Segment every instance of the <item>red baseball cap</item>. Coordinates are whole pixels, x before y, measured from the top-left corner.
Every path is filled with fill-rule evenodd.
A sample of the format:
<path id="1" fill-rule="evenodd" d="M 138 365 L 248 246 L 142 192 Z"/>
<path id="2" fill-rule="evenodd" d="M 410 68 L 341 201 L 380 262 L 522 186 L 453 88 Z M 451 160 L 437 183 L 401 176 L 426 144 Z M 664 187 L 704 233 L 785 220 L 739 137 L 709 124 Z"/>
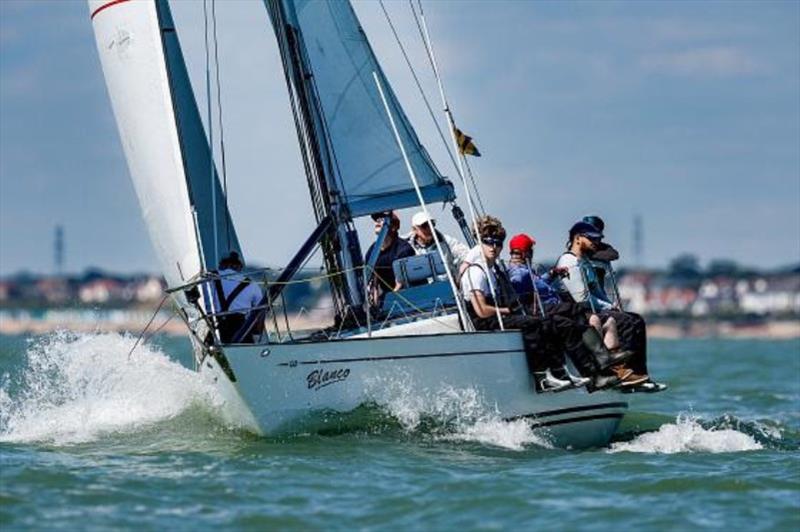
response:
<path id="1" fill-rule="evenodd" d="M 533 247 L 536 243 L 535 239 L 534 239 L 526 234 L 518 234 L 511 238 L 509 245 L 510 251 L 518 250 L 522 251 L 526 253 L 530 252 Z"/>

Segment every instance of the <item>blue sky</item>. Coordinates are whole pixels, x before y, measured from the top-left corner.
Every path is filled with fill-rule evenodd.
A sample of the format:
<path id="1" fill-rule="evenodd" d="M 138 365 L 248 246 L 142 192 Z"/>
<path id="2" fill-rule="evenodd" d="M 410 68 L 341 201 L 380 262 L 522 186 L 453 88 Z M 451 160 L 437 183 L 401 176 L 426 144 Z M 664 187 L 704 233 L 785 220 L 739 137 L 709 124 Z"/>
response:
<path id="1" fill-rule="evenodd" d="M 472 160 L 488 210 L 502 217 L 511 233 L 526 231 L 536 236 L 540 258 L 560 254 L 568 225 L 586 213 L 599 213 L 608 221 L 607 236 L 630 260 L 633 216 L 643 215 L 646 264 L 659 266 L 683 251 L 697 254 L 704 262 L 720 256 L 767 268 L 800 261 L 800 2 L 435 2 L 424 3 L 452 106 L 461 127 L 475 138 L 485 157 Z M 67 270 L 76 271 L 92 265 L 120 271 L 155 270 L 155 262 L 129 179 L 104 83 L 85 1 L 0 1 L 0 275 L 22 270 L 51 272 L 53 229 L 58 222 L 66 228 Z M 284 264 L 314 226 L 274 37 L 261 1 L 217 0 L 231 209 L 249 260 L 275 265 Z M 443 172 L 454 175 L 377 2 L 355 2 L 356 9 L 386 71 L 415 126 Z M 201 110 L 205 108 L 202 2 L 179 0 L 171 3 Z M 434 102 L 436 92 L 406 2 L 386 3 Z"/>

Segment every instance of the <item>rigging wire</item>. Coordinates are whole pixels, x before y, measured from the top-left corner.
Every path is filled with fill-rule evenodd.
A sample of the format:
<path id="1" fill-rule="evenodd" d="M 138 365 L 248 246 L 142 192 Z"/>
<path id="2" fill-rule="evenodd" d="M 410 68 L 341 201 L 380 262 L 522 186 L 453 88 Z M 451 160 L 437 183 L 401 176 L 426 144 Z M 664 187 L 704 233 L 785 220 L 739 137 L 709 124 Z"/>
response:
<path id="1" fill-rule="evenodd" d="M 459 148 L 456 136 L 456 125 L 445 94 L 443 82 L 436 63 L 432 44 L 425 20 L 421 2 L 418 0 L 418 6 L 420 11 L 418 19 L 412 0 L 409 0 L 419 30 L 426 48 L 433 71 L 436 78 L 444 112 L 447 119 L 455 152 L 460 154 L 459 162 L 463 163 L 467 160 L 465 155 Z M 472 198 L 466 178 L 463 166 L 459 164 L 459 175 L 466 194 L 467 202 L 476 237 L 479 237 L 478 223 Z M 493 298 L 497 301 L 495 287 L 490 275 L 488 278 L 490 291 Z M 505 330 L 499 307 L 495 307 L 496 314 L 501 330 Z M 482 254 L 481 261 L 488 272 L 488 266 Z"/>
<path id="2" fill-rule="evenodd" d="M 401 41 L 389 14 L 385 7 L 383 0 L 379 0 L 379 3 L 391 30 L 406 62 L 430 116 L 435 126 L 453 166 L 457 173 L 458 166 L 453 154 L 443 132 L 430 103 L 426 95 L 411 61 Z"/>
<path id="3" fill-rule="evenodd" d="M 467 158 L 464 156 L 465 169 L 466 167 L 468 177 L 469 177 L 476 195 L 482 216 L 486 214 L 486 210 L 482 201 L 482 198 L 478 191 L 477 186 L 476 180 L 471 167 Z"/>
<path id="4" fill-rule="evenodd" d="M 211 58 L 209 38 L 209 23 L 208 0 L 203 0 L 204 26 L 205 61 L 206 71 L 206 101 L 209 143 L 209 166 L 212 201 L 212 216 L 214 251 L 214 266 L 219 260 L 218 233 L 216 229 L 217 225 L 217 214 L 216 179 L 213 162 L 214 160 L 213 123 L 212 108 L 211 73 L 210 62 Z"/>
<path id="5" fill-rule="evenodd" d="M 133 346 L 129 352 L 127 356 L 129 361 L 132 354 L 140 342 L 155 319 L 165 302 L 170 297 L 170 293 L 166 293 L 162 299 L 148 322 L 145 327 L 137 338 Z M 162 324 L 162 326 L 157 330 L 159 330 L 166 324 Z"/>
<path id="6" fill-rule="evenodd" d="M 221 160 L 223 183 L 222 182 L 223 199 L 225 207 L 226 238 L 227 250 L 231 252 L 231 216 L 228 201 L 228 187 L 226 157 L 224 134 L 223 107 L 221 93 L 222 89 L 221 84 L 219 54 L 216 11 L 216 0 L 211 0 L 211 12 L 213 33 L 214 55 L 215 73 L 217 93 L 217 103 L 219 130 Z"/>
<path id="7" fill-rule="evenodd" d="M 414 6 L 413 0 L 408 0 L 414 20 L 423 43 L 424 43 L 428 60 L 435 77 L 439 80 L 441 87 L 441 81 L 439 78 L 439 73 L 433 55 L 432 44 L 426 34 L 425 29 L 419 19 L 424 16 L 421 0 L 417 0 L 419 15 Z M 481 214 L 485 214 L 485 210 L 480 193 L 477 187 L 477 184 L 466 157 L 459 153 L 458 155 L 461 161 L 466 165 L 474 193 L 481 210 Z M 443 100 L 444 108 L 444 112 L 452 117 L 452 112 L 446 100 Z M 470 198 L 472 198 L 472 192 L 465 186 L 465 191 Z"/>

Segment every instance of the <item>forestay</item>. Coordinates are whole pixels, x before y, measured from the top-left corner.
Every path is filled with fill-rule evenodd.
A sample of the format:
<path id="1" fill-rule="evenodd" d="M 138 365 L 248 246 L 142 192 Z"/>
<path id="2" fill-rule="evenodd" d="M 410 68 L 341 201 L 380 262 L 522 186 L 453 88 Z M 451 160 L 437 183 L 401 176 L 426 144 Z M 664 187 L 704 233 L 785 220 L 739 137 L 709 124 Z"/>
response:
<path id="1" fill-rule="evenodd" d="M 418 205 L 417 199 L 373 77 L 373 72 L 377 72 L 387 90 L 389 103 L 400 130 L 401 137 L 427 202 L 444 201 L 454 198 L 452 184 L 440 175 L 417 136 L 384 75 L 349 2 L 333 0 L 264 0 L 276 24 L 281 24 L 276 19 L 275 3 L 280 2 L 284 23 L 292 25 L 303 47 L 304 68 L 310 73 L 311 92 L 321 111 L 325 142 L 319 149 L 328 152 L 333 177 L 329 176 L 329 187 L 338 193 L 341 211 L 353 218 L 381 210 L 402 208 Z"/>

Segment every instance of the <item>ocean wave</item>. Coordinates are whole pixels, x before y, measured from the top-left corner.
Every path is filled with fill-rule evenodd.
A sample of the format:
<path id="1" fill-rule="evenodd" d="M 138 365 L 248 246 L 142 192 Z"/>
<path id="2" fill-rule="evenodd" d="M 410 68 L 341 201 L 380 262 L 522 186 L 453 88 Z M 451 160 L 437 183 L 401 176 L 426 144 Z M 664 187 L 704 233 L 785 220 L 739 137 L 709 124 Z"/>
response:
<path id="1" fill-rule="evenodd" d="M 689 415 L 679 415 L 674 423 L 667 423 L 660 426 L 657 430 L 640 434 L 630 441 L 612 443 L 608 452 L 661 453 L 666 454 L 699 452 L 720 453 L 761 450 L 765 447 L 753 435 L 744 433 L 723 423 L 711 424 L 703 424 L 697 417 Z"/>
<path id="2" fill-rule="evenodd" d="M 13 376 L 6 376 L 0 388 L 0 442 L 44 442 L 58 445 L 88 442 L 110 433 L 135 431 L 162 421 L 175 418 L 191 408 L 198 408 L 205 413 L 216 414 L 222 405 L 212 389 L 197 378 L 196 373 L 171 360 L 161 351 L 150 345 L 139 345 L 134 353 L 127 358 L 135 340 L 129 336 L 117 334 L 79 334 L 68 332 L 57 332 L 37 340 L 27 348 L 25 366 Z"/>
<path id="3" fill-rule="evenodd" d="M 543 429 L 534 429 L 524 420 L 509 421 L 503 420 L 496 408 L 486 403 L 480 393 L 472 388 L 455 388 L 447 385 L 421 394 L 412 387 L 409 381 L 401 376 L 394 376 L 390 379 L 376 378 L 369 388 L 372 400 L 391 417 L 397 420 L 406 432 L 419 432 L 431 434 L 436 441 L 472 442 L 517 451 L 532 447 L 553 448 Z"/>

